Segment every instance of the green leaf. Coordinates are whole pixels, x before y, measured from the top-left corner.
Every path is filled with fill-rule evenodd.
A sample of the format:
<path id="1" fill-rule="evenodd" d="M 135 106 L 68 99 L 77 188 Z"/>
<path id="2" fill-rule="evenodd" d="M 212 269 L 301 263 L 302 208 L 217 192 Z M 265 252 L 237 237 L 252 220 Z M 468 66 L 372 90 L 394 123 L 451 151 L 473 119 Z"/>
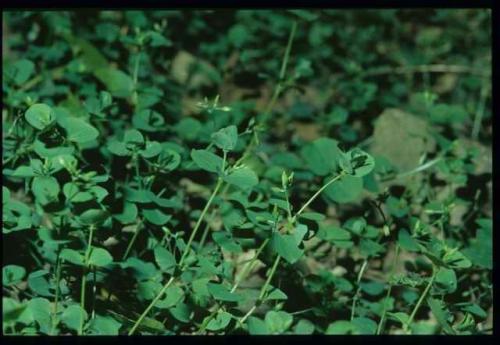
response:
<path id="1" fill-rule="evenodd" d="M 12 78 L 13 82 L 18 86 L 20 86 L 26 82 L 33 74 L 35 70 L 35 65 L 32 61 L 25 59 L 20 59 L 11 65 L 7 67 L 4 73 L 10 78 Z"/>
<path id="2" fill-rule="evenodd" d="M 113 217 L 123 224 L 128 224 L 133 222 L 136 220 L 138 213 L 138 209 L 136 205 L 134 203 L 130 202 L 125 202 L 124 205 L 122 213 L 113 215 Z"/>
<path id="3" fill-rule="evenodd" d="M 331 225 L 323 226 L 319 229 L 317 236 L 321 239 L 328 241 L 340 247 L 345 248 L 350 246 L 354 243 L 351 240 L 351 233 L 348 231 L 341 228 L 337 226 Z"/>
<path id="4" fill-rule="evenodd" d="M 218 231 L 212 233 L 212 237 L 215 242 L 225 250 L 229 252 L 236 253 L 240 253 L 243 251 L 241 246 L 233 237 L 229 232 L 225 231 Z"/>
<path id="5" fill-rule="evenodd" d="M 243 167 L 235 170 L 228 175 L 224 176 L 224 180 L 228 183 L 233 185 L 243 190 L 250 189 L 259 183 L 258 178 L 254 171 L 247 167 Z"/>
<path id="6" fill-rule="evenodd" d="M 47 270 L 36 270 L 38 271 L 31 272 L 28 276 L 28 285 L 32 291 L 39 295 L 48 297 L 53 295 L 50 290 L 50 285 L 46 277 L 50 274 Z"/>
<path id="7" fill-rule="evenodd" d="M 304 319 L 302 319 L 295 325 L 294 330 L 294 334 L 303 335 L 309 335 L 314 333 L 315 329 L 315 327 L 313 323 L 308 320 Z"/>
<path id="8" fill-rule="evenodd" d="M 95 335 L 111 336 L 115 336 L 119 335 L 119 329 L 121 328 L 122 324 L 110 316 L 105 316 L 97 315 L 91 320 L 89 328 L 90 334 Z"/>
<path id="9" fill-rule="evenodd" d="M 88 315 L 86 311 L 81 308 L 80 305 L 73 304 L 67 307 L 64 311 L 61 317 L 61 321 L 67 327 L 72 330 L 78 331 L 79 329 L 82 317 L 84 321 L 88 319 Z"/>
<path id="10" fill-rule="evenodd" d="M 451 268 L 468 268 L 472 265 L 471 261 L 464 256 L 460 251 L 448 251 L 443 257 L 443 262 Z"/>
<path id="11" fill-rule="evenodd" d="M 31 314 L 33 319 L 39 326 L 42 333 L 49 333 L 51 325 L 51 305 L 48 299 L 42 298 L 34 298 L 28 301 L 28 310 Z"/>
<path id="12" fill-rule="evenodd" d="M 350 334 L 354 331 L 355 327 L 351 322 L 342 320 L 338 321 L 336 321 L 330 324 L 326 330 L 326 334 L 331 335 L 339 335 Z"/>
<path id="13" fill-rule="evenodd" d="M 91 253 L 89 259 L 88 264 L 93 266 L 102 267 L 107 265 L 113 262 L 113 258 L 110 253 L 106 250 L 102 248 L 100 248 L 92 247 Z"/>
<path id="14" fill-rule="evenodd" d="M 427 297 L 427 302 L 432 312 L 445 332 L 449 334 L 455 334 L 455 332 L 448 322 L 445 310 L 443 309 L 443 305 L 441 301 L 438 300 L 431 297 Z"/>
<path id="15" fill-rule="evenodd" d="M 288 296 L 281 290 L 277 288 L 273 288 L 267 295 L 265 298 L 265 300 L 287 300 L 288 298 Z"/>
<path id="16" fill-rule="evenodd" d="M 238 135 L 236 126 L 232 125 L 231 126 L 225 127 L 214 133 L 213 133 L 211 137 L 214 144 L 221 149 L 225 151 L 230 151 L 234 149 L 237 143 Z"/>
<path id="17" fill-rule="evenodd" d="M 453 293 L 457 288 L 457 278 L 454 270 L 442 267 L 441 267 L 436 275 L 434 287 L 440 290 L 443 294 Z"/>
<path id="18" fill-rule="evenodd" d="M 166 272 L 170 272 L 176 266 L 176 262 L 175 258 L 173 254 L 163 247 L 159 246 L 156 246 L 154 250 L 154 255 L 156 263 L 157 263 L 162 271 Z"/>
<path id="19" fill-rule="evenodd" d="M 256 317 L 250 316 L 247 320 L 247 324 L 248 330 L 251 335 L 266 335 L 270 333 L 265 322 L 262 320 Z"/>
<path id="20" fill-rule="evenodd" d="M 145 142 L 144 136 L 143 136 L 141 132 L 135 129 L 129 129 L 125 131 L 123 141 L 124 143 L 131 144 L 137 146 L 142 146 Z"/>
<path id="21" fill-rule="evenodd" d="M 412 237 L 405 229 L 401 229 L 398 234 L 398 244 L 404 249 L 413 252 L 418 252 L 420 249 L 417 240 Z"/>
<path id="22" fill-rule="evenodd" d="M 167 223 L 172 217 L 171 215 L 167 215 L 157 209 L 145 209 L 142 211 L 146 220 L 153 224 L 158 225 L 163 225 Z"/>
<path id="23" fill-rule="evenodd" d="M 2 204 L 7 204 L 10 200 L 10 195 L 11 197 L 10 191 L 7 187 L 3 186 L 2 187 Z"/>
<path id="24" fill-rule="evenodd" d="M 131 77 L 125 73 L 117 69 L 109 67 L 105 67 L 103 68 L 99 68 L 94 71 L 94 75 L 103 83 L 112 96 L 120 98 L 126 98 L 131 96 L 134 89 L 134 83 Z"/>
<path id="25" fill-rule="evenodd" d="M 183 291 L 180 287 L 176 286 L 169 286 L 166 291 L 165 294 L 165 298 L 162 300 L 158 301 L 158 302 L 155 306 L 158 308 L 164 309 L 168 309 L 176 305 L 181 302 L 184 296 L 184 292 Z"/>
<path id="26" fill-rule="evenodd" d="M 292 264 L 296 262 L 303 254 L 303 250 L 299 248 L 295 238 L 293 235 L 287 235 L 289 234 L 284 235 L 278 232 L 273 232 L 271 241 L 271 245 L 275 252 L 276 252 L 288 262 Z"/>
<path id="27" fill-rule="evenodd" d="M 67 139 L 74 142 L 79 143 L 83 143 L 94 140 L 99 136 L 99 132 L 96 128 L 91 125 L 86 121 L 82 119 L 74 117 L 59 117 L 58 120 L 59 124 L 66 130 L 67 134 Z"/>
<path id="28" fill-rule="evenodd" d="M 357 200 L 360 196 L 363 189 L 363 182 L 362 178 L 348 175 L 341 178 L 341 179 L 333 183 L 327 187 L 324 191 L 326 197 L 333 201 L 340 203 L 346 203 L 351 202 Z"/>
<path id="29" fill-rule="evenodd" d="M 24 303 L 22 304 L 12 298 L 2 297 L 2 320 L 4 333 L 5 335 L 6 326 L 11 325 L 17 322 L 21 321 L 23 315 L 27 309 L 27 304 Z"/>
<path id="30" fill-rule="evenodd" d="M 265 317 L 265 321 L 267 328 L 271 334 L 279 334 L 283 333 L 290 327 L 293 322 L 293 316 L 287 312 L 281 311 L 276 311 L 272 310 L 267 312 Z"/>
<path id="31" fill-rule="evenodd" d="M 209 151 L 205 150 L 197 150 L 193 149 L 191 152 L 191 157 L 197 166 L 202 169 L 207 171 L 216 173 L 221 171 L 223 159 Z"/>
<path id="32" fill-rule="evenodd" d="M 376 333 L 377 327 L 377 323 L 372 320 L 365 317 L 357 317 L 353 319 L 352 319 L 351 323 L 355 328 L 356 330 L 356 334 L 363 335 L 373 335 Z"/>
<path id="33" fill-rule="evenodd" d="M 338 148 L 338 141 L 328 138 L 320 138 L 304 147 L 301 151 L 301 155 L 306 162 L 309 169 L 315 174 L 321 176 L 327 175 L 333 172 L 337 169 L 340 155 L 341 156 L 342 151 Z"/>
<path id="34" fill-rule="evenodd" d="M 374 169 L 375 165 L 375 161 L 373 157 L 359 148 L 355 148 L 342 155 L 344 156 L 340 161 L 341 168 L 349 174 L 356 177 L 362 177 L 370 173 Z"/>
<path id="35" fill-rule="evenodd" d="M 155 141 L 147 141 L 144 149 L 139 151 L 139 153 L 142 157 L 147 158 L 151 158 L 155 156 L 156 156 L 162 152 L 163 148 L 160 143 L 159 143 Z"/>
<path id="36" fill-rule="evenodd" d="M 7 265 L 3 267 L 2 272 L 2 277 L 3 285 L 6 286 L 14 285 L 20 282 L 25 277 L 26 273 L 26 271 L 24 267 L 16 265 Z"/>
<path id="37" fill-rule="evenodd" d="M 172 315 L 175 318 L 180 321 L 184 323 L 188 323 L 190 320 L 192 316 L 192 311 L 188 305 L 184 303 L 179 303 L 179 304 L 174 307 L 175 308 L 170 308 L 169 311 Z"/>
<path id="38" fill-rule="evenodd" d="M 60 191 L 60 187 L 57 181 L 54 177 L 43 176 L 41 177 L 34 177 L 32 184 L 32 191 L 34 195 L 37 200 L 41 205 L 45 205 L 51 202 L 58 201 L 58 195 Z"/>
<path id="39" fill-rule="evenodd" d="M 215 317 L 210 320 L 206 327 L 206 329 L 213 331 L 216 331 L 221 330 L 226 328 L 229 323 L 231 319 L 232 315 L 226 312 L 222 311 L 220 311 Z"/>
<path id="40" fill-rule="evenodd" d="M 478 230 L 475 238 L 471 240 L 471 244 L 463 250 L 464 255 L 468 257 L 472 262 L 475 265 L 489 269 L 493 269 L 493 243 L 492 224 L 492 220 L 484 218 L 475 222 L 481 226 Z"/>
<path id="41" fill-rule="evenodd" d="M 30 125 L 36 129 L 42 130 L 51 125 L 56 119 L 53 109 L 49 106 L 45 104 L 41 103 L 36 103 L 29 107 L 25 114 L 25 118 Z"/>
<path id="42" fill-rule="evenodd" d="M 209 283 L 208 282 L 207 286 L 209 293 L 217 300 L 232 302 L 237 302 L 241 300 L 241 296 L 235 293 L 231 293 L 228 287 L 225 286 L 221 284 Z"/>
<path id="43" fill-rule="evenodd" d="M 83 256 L 77 251 L 72 249 L 66 248 L 65 248 L 61 251 L 60 256 L 60 258 L 71 263 L 78 265 L 83 265 Z"/>
<path id="44" fill-rule="evenodd" d="M 100 224 L 109 219 L 110 215 L 108 211 L 100 209 L 91 209 L 82 213 L 79 217 L 80 222 L 85 225 L 95 225 Z"/>

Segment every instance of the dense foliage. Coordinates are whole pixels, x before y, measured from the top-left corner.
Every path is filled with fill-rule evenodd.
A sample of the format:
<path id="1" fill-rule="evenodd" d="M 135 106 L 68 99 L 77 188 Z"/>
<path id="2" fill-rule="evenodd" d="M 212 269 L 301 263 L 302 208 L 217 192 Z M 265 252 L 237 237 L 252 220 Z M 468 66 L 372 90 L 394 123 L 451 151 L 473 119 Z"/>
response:
<path id="1" fill-rule="evenodd" d="M 2 111 L 3 213 L 3 330 L 4 334 L 95 335 L 140 334 L 491 334 L 492 310 L 491 74 L 490 13 L 486 10 L 430 10 L 152 11 L 6 12 L 3 17 L 3 107 Z"/>

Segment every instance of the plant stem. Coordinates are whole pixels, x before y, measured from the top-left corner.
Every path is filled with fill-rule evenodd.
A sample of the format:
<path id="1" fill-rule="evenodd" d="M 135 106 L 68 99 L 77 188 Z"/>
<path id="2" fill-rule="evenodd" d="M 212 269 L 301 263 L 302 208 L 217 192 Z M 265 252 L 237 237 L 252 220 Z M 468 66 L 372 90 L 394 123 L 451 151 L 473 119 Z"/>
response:
<path id="1" fill-rule="evenodd" d="M 130 241 L 122 258 L 122 261 L 125 261 L 128 256 L 131 249 L 142 227 L 142 222 L 140 222 L 137 227 L 135 232 Z"/>
<path id="2" fill-rule="evenodd" d="M 60 290 L 59 286 L 60 282 L 61 264 L 61 260 L 59 256 L 60 255 L 60 251 L 59 251 L 57 256 L 56 263 L 56 288 L 55 295 L 54 310 L 52 322 L 52 326 L 51 335 L 56 335 L 54 334 L 57 324 L 57 319 L 58 305 Z"/>
<path id="3" fill-rule="evenodd" d="M 293 219 L 294 222 L 296 218 L 316 199 L 323 191 L 325 189 L 334 182 L 338 180 L 342 177 L 344 176 L 344 172 L 341 172 L 340 174 L 333 178 L 319 189 L 301 208 L 295 215 L 292 219 Z"/>
<path id="4" fill-rule="evenodd" d="M 411 314 L 408 320 L 405 324 L 403 328 L 404 331 L 407 332 L 409 327 L 413 321 L 414 318 L 420 307 L 427 295 L 435 279 L 437 271 L 435 266 L 433 266 L 433 272 L 428 284 L 420 297 Z"/>
<path id="5" fill-rule="evenodd" d="M 206 213 L 211 205 L 223 182 L 223 181 L 220 177 L 217 182 L 216 186 L 205 206 L 196 224 L 187 243 L 178 265 L 180 267 L 180 271 L 184 269 L 183 264 L 190 250 L 191 245 L 200 226 L 203 220 Z M 134 333 L 145 317 L 167 289 L 174 280 L 175 278 L 173 275 L 156 296 L 146 309 L 136 321 L 133 326 L 129 333 L 130 336 Z"/>
<path id="6" fill-rule="evenodd" d="M 138 327 L 152 308 L 158 301 L 174 280 L 174 276 L 172 276 L 153 300 L 148 306 L 146 309 L 135 322 L 132 328 L 129 332 L 128 335 L 133 335 Z"/>
<path id="7" fill-rule="evenodd" d="M 233 294 L 241 282 L 248 274 L 251 270 L 254 264 L 269 241 L 268 237 L 260 246 L 254 256 L 245 266 L 242 272 L 236 280 L 233 286 L 230 291 Z M 223 306 L 219 305 L 204 321 L 200 327 L 196 334 L 200 334 L 204 332 L 208 324 L 221 308 Z"/>
<path id="8" fill-rule="evenodd" d="M 80 326 L 78 331 L 78 335 L 83 335 L 84 318 L 85 308 L 85 297 L 86 279 L 87 267 L 92 247 L 92 242 L 94 227 L 92 224 L 89 228 L 89 237 L 85 254 L 81 288 L 81 299 L 80 303 L 81 309 Z"/>
<path id="9" fill-rule="evenodd" d="M 297 27 L 297 23 L 298 22 L 294 21 L 291 29 L 286 49 L 284 54 L 280 71 L 278 83 L 276 85 L 273 95 L 264 112 L 260 120 L 256 126 L 257 127 L 266 123 L 270 114 L 272 111 L 282 91 L 283 87 L 283 81 L 285 77 L 286 70 L 288 63 L 293 42 Z M 255 145 L 257 144 L 258 138 L 257 134 L 254 132 L 252 139 L 246 147 L 244 152 L 240 158 L 236 161 L 235 165 L 237 165 L 246 159 Z"/>
<path id="10" fill-rule="evenodd" d="M 276 87 L 270 102 L 267 107 L 265 113 L 263 114 L 261 123 L 264 124 L 266 123 L 269 116 L 276 103 L 277 99 L 279 98 L 280 94 L 283 89 L 283 84 L 290 55 L 294 37 L 296 32 L 297 26 L 297 21 L 293 21 L 287 45 L 280 70 L 279 79 L 278 83 Z"/>
<path id="11" fill-rule="evenodd" d="M 192 232 L 187 244 L 186 245 L 184 252 L 179 262 L 179 266 L 182 268 L 184 261 L 189 253 L 191 245 L 202 222 L 206 213 L 211 205 L 221 186 L 223 182 L 223 180 L 219 177 L 216 185 L 199 218 Z"/>
<path id="12" fill-rule="evenodd" d="M 387 310 L 387 306 L 388 300 L 391 294 L 393 284 L 391 283 L 394 273 L 395 269 L 399 255 L 399 246 L 400 245 L 396 244 L 396 251 L 394 260 L 389 277 L 389 287 L 387 291 L 386 296 L 384 300 L 382 315 L 377 328 L 377 335 L 381 334 L 382 331 L 385 323 L 385 319 Z"/>
<path id="13" fill-rule="evenodd" d="M 360 289 L 361 291 L 360 282 L 361 280 L 365 270 L 367 266 L 368 261 L 369 260 L 365 259 L 358 274 L 357 281 L 357 289 L 353 298 L 353 300 L 351 310 L 351 321 L 352 321 L 355 315 L 356 304 L 359 297 Z"/>
<path id="14" fill-rule="evenodd" d="M 486 102 L 486 100 L 488 96 L 488 85 L 485 81 L 482 86 L 481 90 L 479 103 L 475 115 L 471 136 L 473 140 L 476 140 L 479 134 L 481 127 L 482 120 L 484 113 Z"/>
<path id="15" fill-rule="evenodd" d="M 254 264 L 258 258 L 265 247 L 268 243 L 270 239 L 268 238 L 263 241 L 263 242 L 258 249 L 251 261 L 247 263 L 242 272 L 236 280 L 231 290 L 230 290 L 232 294 L 237 288 L 242 281 L 244 279 L 245 279 L 248 274 L 251 270 Z"/>
<path id="16" fill-rule="evenodd" d="M 267 291 L 267 289 L 276 271 L 276 270 L 281 258 L 282 257 L 278 255 L 275 260 L 273 265 L 268 275 L 268 277 L 264 285 L 261 289 L 259 296 L 254 305 L 238 322 L 239 325 L 243 325 L 243 324 L 250 315 L 254 312 L 257 307 L 257 305 L 264 297 Z"/>

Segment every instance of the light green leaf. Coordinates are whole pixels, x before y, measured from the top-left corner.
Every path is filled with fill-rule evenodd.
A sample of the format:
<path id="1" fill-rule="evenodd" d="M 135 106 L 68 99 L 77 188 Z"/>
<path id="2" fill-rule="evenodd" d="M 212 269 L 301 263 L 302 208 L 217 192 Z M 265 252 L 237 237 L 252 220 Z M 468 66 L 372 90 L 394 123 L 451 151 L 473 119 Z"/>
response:
<path id="1" fill-rule="evenodd" d="M 4 286 L 8 286 L 13 285 L 18 283 L 25 277 L 26 273 L 26 271 L 24 267 L 16 265 L 7 265 L 3 267 L 2 272 L 2 278 L 3 284 Z"/>
<path id="2" fill-rule="evenodd" d="M 221 149 L 225 151 L 230 151 L 234 149 L 237 143 L 238 135 L 236 126 L 232 125 L 227 127 L 223 128 L 216 132 L 212 134 L 211 138 L 215 145 Z"/>
<path id="3" fill-rule="evenodd" d="M 100 248 L 92 247 L 91 253 L 90 255 L 88 264 L 94 266 L 100 267 L 105 266 L 113 262 L 113 258 L 110 253 L 106 250 L 102 248 Z"/>
<path id="4" fill-rule="evenodd" d="M 225 286 L 221 284 L 209 283 L 208 282 L 207 287 L 209 292 L 215 299 L 223 301 L 233 302 L 237 302 L 241 300 L 241 296 L 235 293 L 231 293 L 228 287 Z"/>
<path id="5" fill-rule="evenodd" d="M 197 150 L 193 149 L 191 152 L 191 157 L 197 166 L 202 169 L 211 172 L 217 172 L 221 171 L 223 159 L 209 151 L 205 150 Z"/>
<path id="6" fill-rule="evenodd" d="M 265 322 L 262 320 L 256 317 L 250 316 L 247 320 L 247 324 L 248 330 L 251 335 L 266 335 L 270 333 Z"/>
<path id="7" fill-rule="evenodd" d="M 254 171 L 246 166 L 241 168 L 237 169 L 232 172 L 228 175 L 223 178 L 228 183 L 233 185 L 243 190 L 246 190 L 251 188 L 258 184 L 258 178 Z"/>
<path id="8" fill-rule="evenodd" d="M 427 302 L 432 312 L 445 332 L 449 334 L 455 334 L 455 332 L 448 322 L 445 310 L 443 309 L 443 305 L 441 301 L 438 300 L 431 297 L 427 297 Z"/>
<path id="9" fill-rule="evenodd" d="M 341 179 L 333 183 L 326 188 L 324 192 L 327 198 L 339 203 L 346 203 L 354 201 L 358 199 L 363 189 L 363 182 L 362 178 L 348 175 L 341 178 Z"/>
<path id="10" fill-rule="evenodd" d="M 88 316 L 87 312 L 78 305 L 74 304 L 67 307 L 63 313 L 61 317 L 62 323 L 66 325 L 69 329 L 77 331 L 79 329 L 82 317 L 84 321 L 87 320 Z"/>
<path id="11" fill-rule="evenodd" d="M 226 328 L 229 323 L 231 319 L 232 315 L 226 312 L 222 311 L 220 311 L 215 317 L 211 319 L 207 325 L 206 329 L 213 331 L 217 331 Z"/>
<path id="12" fill-rule="evenodd" d="M 158 225 L 163 225 L 167 223 L 171 218 L 171 215 L 167 215 L 157 209 L 145 209 L 142 211 L 146 220 L 153 224 Z"/>
<path id="13" fill-rule="evenodd" d="M 83 143 L 94 140 L 99 136 L 99 132 L 96 128 L 91 125 L 86 121 L 82 119 L 74 117 L 59 117 L 58 120 L 59 124 L 66 130 L 67 134 L 67 139 L 74 142 L 79 143 Z"/>
<path id="14" fill-rule="evenodd" d="M 157 246 L 154 250 L 154 254 L 155 260 L 159 266 L 162 271 L 168 272 L 172 270 L 175 266 L 176 262 L 175 258 L 173 254 L 163 247 L 159 246 Z"/>
<path id="15" fill-rule="evenodd" d="M 125 98 L 130 97 L 134 89 L 134 83 L 131 77 L 125 73 L 117 69 L 110 67 L 105 67 L 103 68 L 99 68 L 94 71 L 94 75 L 104 84 L 109 92 L 115 97 L 121 98 Z"/>
<path id="16" fill-rule="evenodd" d="M 303 250 L 299 249 L 298 245 L 294 236 L 289 234 L 284 235 L 278 232 L 273 232 L 271 243 L 273 249 L 282 257 L 288 262 L 294 264 L 303 254 Z"/>
<path id="17" fill-rule="evenodd" d="M 83 256 L 77 251 L 72 249 L 66 248 L 65 248 L 61 251 L 60 256 L 60 258 L 71 263 L 78 265 L 83 265 Z"/>
<path id="18" fill-rule="evenodd" d="M 340 157 L 342 153 L 338 147 L 338 141 L 328 138 L 319 138 L 304 147 L 301 151 L 301 155 L 306 162 L 309 169 L 315 174 L 321 176 L 327 175 L 333 172 L 337 169 Z"/>
<path id="19" fill-rule="evenodd" d="M 285 332 L 291 325 L 293 321 L 293 316 L 287 312 L 281 311 L 276 311 L 272 310 L 267 313 L 265 317 L 265 321 L 267 328 L 271 334 L 280 334 Z"/>
<path id="20" fill-rule="evenodd" d="M 29 107 L 25 114 L 25 118 L 30 125 L 35 128 L 39 130 L 43 130 L 54 122 L 56 118 L 53 109 L 49 106 L 45 104 L 41 103 L 36 103 Z"/>

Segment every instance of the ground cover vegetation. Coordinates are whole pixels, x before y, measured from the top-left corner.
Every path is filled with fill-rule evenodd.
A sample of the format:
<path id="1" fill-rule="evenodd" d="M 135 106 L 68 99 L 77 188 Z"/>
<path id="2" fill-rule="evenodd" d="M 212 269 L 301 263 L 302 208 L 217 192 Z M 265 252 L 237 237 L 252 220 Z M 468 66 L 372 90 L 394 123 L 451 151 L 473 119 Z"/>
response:
<path id="1" fill-rule="evenodd" d="M 2 147 L 3 333 L 16 335 L 331 334 L 483 334 L 492 332 L 492 245 L 491 82 L 490 11 L 482 9 L 408 10 L 253 10 L 57 11 L 13 11 L 3 13 L 3 70 Z"/>

